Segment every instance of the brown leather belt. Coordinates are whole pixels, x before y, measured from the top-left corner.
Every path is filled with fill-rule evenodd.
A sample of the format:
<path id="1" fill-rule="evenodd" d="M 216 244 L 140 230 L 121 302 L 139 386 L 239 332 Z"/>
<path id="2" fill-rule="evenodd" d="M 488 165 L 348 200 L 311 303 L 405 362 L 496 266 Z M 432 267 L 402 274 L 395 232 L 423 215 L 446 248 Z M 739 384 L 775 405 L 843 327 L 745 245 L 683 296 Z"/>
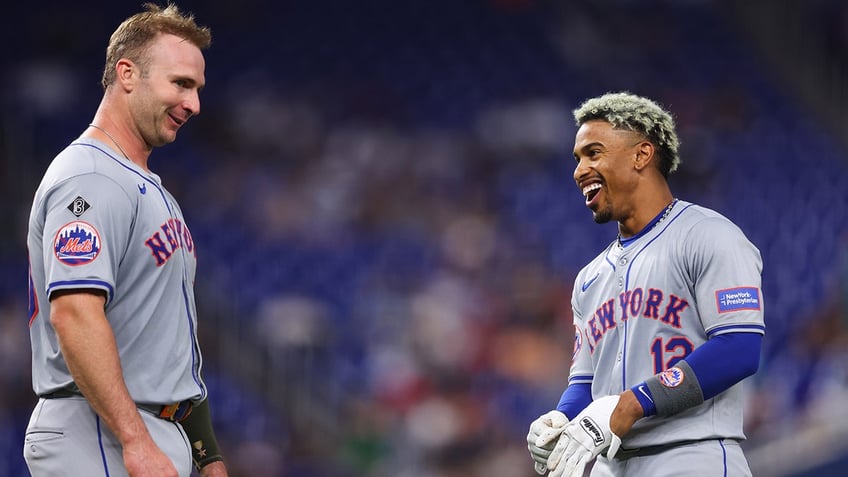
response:
<path id="1" fill-rule="evenodd" d="M 192 402 L 189 399 L 178 403 L 164 405 L 136 403 L 138 408 L 148 412 L 159 418 L 173 422 L 180 422 L 186 419 L 190 414 L 193 408 Z M 50 399 L 58 399 L 76 397 L 84 397 L 81 393 L 65 389 L 62 389 L 40 396 L 41 398 Z"/>

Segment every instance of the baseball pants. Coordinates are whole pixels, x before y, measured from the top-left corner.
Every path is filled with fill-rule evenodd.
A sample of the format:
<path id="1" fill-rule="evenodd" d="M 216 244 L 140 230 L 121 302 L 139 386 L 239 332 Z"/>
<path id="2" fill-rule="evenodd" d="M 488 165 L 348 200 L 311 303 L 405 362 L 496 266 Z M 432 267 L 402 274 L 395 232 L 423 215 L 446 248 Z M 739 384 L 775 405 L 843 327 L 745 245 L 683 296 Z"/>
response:
<path id="1" fill-rule="evenodd" d="M 81 476 L 125 477 L 129 475 L 124 467 L 121 445 L 82 396 L 52 399 L 39 399 L 31 417 L 25 436 L 23 454 L 32 477 Z M 154 441 L 172 461 L 181 477 L 190 477 L 192 469 L 192 459 L 188 440 L 181 426 L 176 423 L 161 419 L 146 411 L 139 411 Z"/>
<path id="2" fill-rule="evenodd" d="M 684 475 L 688 477 L 748 477 L 752 475 L 739 443 L 734 440 L 713 439 L 701 441 L 669 448 L 659 453 L 641 456 L 637 454 L 623 457 L 617 456 L 611 460 L 599 455 L 591 472 L 591 477 L 679 477 Z"/>

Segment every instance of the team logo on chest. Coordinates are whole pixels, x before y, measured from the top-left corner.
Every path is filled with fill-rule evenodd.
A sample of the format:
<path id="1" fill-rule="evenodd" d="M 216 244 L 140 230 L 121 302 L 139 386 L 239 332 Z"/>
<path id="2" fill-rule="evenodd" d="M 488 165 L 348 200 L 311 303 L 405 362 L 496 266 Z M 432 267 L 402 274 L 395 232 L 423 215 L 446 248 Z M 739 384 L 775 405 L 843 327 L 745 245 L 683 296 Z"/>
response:
<path id="1" fill-rule="evenodd" d="M 79 221 L 75 221 L 67 224 L 60 228 L 55 237 L 53 244 L 55 256 L 59 261 L 67 265 L 75 266 L 89 263 L 96 259 L 100 252 L 101 248 L 101 243 L 100 236 L 95 227 L 85 222 Z"/>

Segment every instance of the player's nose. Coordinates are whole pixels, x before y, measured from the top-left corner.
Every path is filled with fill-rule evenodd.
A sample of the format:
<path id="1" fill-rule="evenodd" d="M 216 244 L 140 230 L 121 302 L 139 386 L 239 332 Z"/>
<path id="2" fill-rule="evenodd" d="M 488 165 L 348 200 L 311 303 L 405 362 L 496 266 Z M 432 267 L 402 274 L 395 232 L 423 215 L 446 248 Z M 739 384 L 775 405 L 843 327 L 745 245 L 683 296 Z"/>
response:
<path id="1" fill-rule="evenodd" d="M 190 117 L 198 115 L 200 112 L 200 100 L 199 95 L 197 90 L 192 90 L 185 98 L 182 106 L 186 114 L 185 118 L 187 121 Z"/>
<path id="2" fill-rule="evenodd" d="M 577 163 L 573 172 L 573 178 L 579 187 L 579 185 L 582 179 L 586 177 L 589 171 L 588 167 L 583 159 L 577 159 Z"/>

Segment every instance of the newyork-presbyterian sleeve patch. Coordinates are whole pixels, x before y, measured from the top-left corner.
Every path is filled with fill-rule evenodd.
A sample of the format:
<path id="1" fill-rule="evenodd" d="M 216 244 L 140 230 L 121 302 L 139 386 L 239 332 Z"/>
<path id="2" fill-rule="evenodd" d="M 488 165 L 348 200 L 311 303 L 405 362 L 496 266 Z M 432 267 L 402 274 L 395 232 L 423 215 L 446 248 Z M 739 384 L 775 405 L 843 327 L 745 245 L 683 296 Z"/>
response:
<path id="1" fill-rule="evenodd" d="M 61 227 L 57 233 L 54 240 L 54 249 L 55 257 L 61 262 L 67 265 L 74 266 L 86 264 L 95 260 L 99 254 L 101 249 L 100 235 L 94 226 L 85 222 L 79 221 L 73 221 Z"/>
<path id="2" fill-rule="evenodd" d="M 716 302 L 718 313 L 724 313 L 742 310 L 761 310 L 761 303 L 759 289 L 755 287 L 738 287 L 736 288 L 725 289 L 716 291 Z"/>

